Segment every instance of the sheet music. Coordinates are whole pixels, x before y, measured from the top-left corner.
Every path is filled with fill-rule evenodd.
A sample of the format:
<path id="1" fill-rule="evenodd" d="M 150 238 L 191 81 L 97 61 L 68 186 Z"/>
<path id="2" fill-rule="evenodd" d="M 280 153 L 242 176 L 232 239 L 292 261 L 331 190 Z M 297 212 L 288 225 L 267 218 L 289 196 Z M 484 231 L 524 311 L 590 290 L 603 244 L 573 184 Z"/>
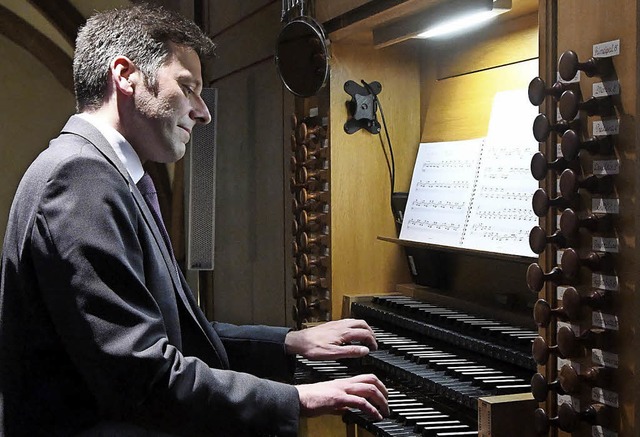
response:
<path id="1" fill-rule="evenodd" d="M 431 143 L 422 143 L 419 148 L 399 239 L 449 246 L 516 255 L 535 257 L 528 244 L 528 236 L 532 227 L 538 224 L 538 219 L 532 211 L 531 202 L 532 196 L 539 184 L 530 174 L 530 159 L 539 146 L 530 132 L 533 120 L 537 114 L 537 108 L 530 105 L 525 90 L 516 90 L 497 93 L 494 100 L 487 137 L 473 140 Z"/>
<path id="2" fill-rule="evenodd" d="M 540 146 L 531 133 L 533 122 L 538 113 L 538 108 L 530 104 L 525 90 L 513 90 L 497 93 L 494 99 L 488 132 L 485 142 L 473 203 L 464 239 L 466 247 L 487 251 L 535 257 L 529 246 L 528 236 L 532 228 L 538 224 L 538 218 L 533 212 L 531 202 L 533 194 L 538 187 L 538 181 L 533 178 L 530 172 L 531 158 Z"/>
<path id="3" fill-rule="evenodd" d="M 400 239 L 457 247 L 461 245 L 461 238 L 469 209 L 477 172 L 478 161 L 482 147 L 483 139 L 420 144 L 415 166 L 401 230 Z"/>

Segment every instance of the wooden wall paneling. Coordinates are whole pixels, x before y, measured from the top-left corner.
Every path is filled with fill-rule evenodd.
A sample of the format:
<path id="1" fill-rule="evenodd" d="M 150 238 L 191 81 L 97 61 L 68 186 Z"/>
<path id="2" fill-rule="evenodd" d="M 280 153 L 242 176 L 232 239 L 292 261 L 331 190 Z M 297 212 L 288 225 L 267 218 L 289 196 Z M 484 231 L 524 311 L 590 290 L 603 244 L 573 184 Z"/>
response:
<path id="1" fill-rule="evenodd" d="M 283 150 L 282 159 L 282 163 L 284 170 L 282 181 L 282 190 L 284 194 L 284 210 L 283 214 L 285 263 L 284 267 L 285 301 L 285 308 L 286 326 L 295 327 L 297 322 L 294 319 L 292 309 L 297 303 L 293 292 L 295 282 L 294 277 L 294 266 L 295 260 L 292 255 L 293 242 L 295 241 L 292 222 L 293 218 L 292 209 L 293 194 L 291 188 L 290 178 L 288 177 L 290 165 L 291 148 L 290 135 L 292 131 L 291 124 L 291 115 L 296 112 L 296 98 L 290 93 L 283 88 L 282 92 L 282 140 L 281 149 Z"/>
<path id="2" fill-rule="evenodd" d="M 538 75 L 538 25 L 537 14 L 527 14 L 510 21 L 502 22 L 500 26 L 488 27 L 468 35 L 447 40 L 426 42 L 425 54 L 422 60 L 422 142 L 455 141 L 482 137 L 486 136 L 494 97 L 497 92 L 514 89 L 526 89 L 531 79 Z M 478 256 L 471 253 L 466 254 L 458 253 L 440 253 L 447 280 L 443 287 L 443 291 L 463 299 L 470 299 L 479 304 L 494 307 L 506 299 L 507 305 L 499 304 L 506 309 L 512 305 L 522 323 L 530 325 L 530 307 L 534 299 L 526 287 L 525 276 L 528 263 Z"/>
<path id="3" fill-rule="evenodd" d="M 461 140 L 486 136 L 494 96 L 497 92 L 512 89 L 526 89 L 531 79 L 537 75 L 538 69 L 537 58 L 496 68 L 440 80 L 432 83 L 429 106 L 426 110 L 425 121 L 422 132 L 422 142 Z"/>
<path id="4" fill-rule="evenodd" d="M 400 246 L 377 240 L 378 235 L 395 236 L 396 231 L 390 207 L 390 182 L 379 136 L 362 130 L 350 135 L 345 134 L 343 127 L 347 119 L 345 103 L 351 97 L 342 89 L 347 80 L 380 81 L 383 91 L 377 96 L 381 100 L 394 150 L 396 166 L 396 192 L 408 189 L 420 135 L 419 116 L 420 98 L 419 64 L 412 47 L 394 47 L 377 51 L 367 46 L 353 46 L 334 43 L 332 49 L 330 90 L 331 102 L 330 131 L 331 163 L 331 234 L 332 308 L 334 317 L 340 314 L 343 294 L 372 294 L 392 291 L 397 283 L 409 280 L 408 269 Z"/>
<path id="5" fill-rule="evenodd" d="M 540 0 L 539 20 L 540 24 L 539 51 L 539 76 L 548 84 L 553 84 L 557 79 L 557 40 L 556 36 L 557 16 L 557 0 Z M 553 267 L 557 265 L 557 251 L 553 246 L 549 246 L 539 257 L 539 264 L 545 272 L 551 271 Z M 554 134 L 549 136 L 546 142 L 540 144 L 540 149 L 550 162 L 557 157 L 557 136 Z M 537 370 L 549 381 L 554 381 L 557 377 L 557 358 L 551 356 L 546 366 L 537 365 Z M 556 211 L 551 211 L 547 216 L 540 218 L 539 225 L 551 236 L 557 229 Z M 557 308 L 556 287 L 552 284 L 547 284 L 539 295 L 553 306 Z M 539 327 L 538 331 L 548 344 L 552 345 L 556 344 L 556 333 L 554 327 Z M 556 197 L 557 185 L 555 178 L 546 178 L 538 184 L 552 197 Z M 557 407 L 554 396 L 548 396 L 548 401 L 540 404 L 550 417 L 555 417 L 557 413 Z M 552 114 L 556 113 L 556 103 L 554 99 L 547 98 L 539 108 L 541 113 Z"/>
<path id="6" fill-rule="evenodd" d="M 440 43 L 433 42 L 437 53 L 437 78 L 441 79 L 471 72 L 484 70 L 536 58 L 538 57 L 538 18 L 536 12 L 503 22 L 499 25 L 484 27 L 462 38 L 452 38 L 444 40 Z"/>
<path id="7" fill-rule="evenodd" d="M 620 55 L 613 57 L 616 77 L 620 84 L 621 94 L 615 98 L 617 117 L 620 121 L 620 134 L 615 136 L 616 157 L 620 162 L 620 174 L 614 176 L 616 191 L 615 196 L 620 200 L 620 212 L 615 218 L 616 235 L 620 242 L 619 253 L 613 255 L 620 288 L 615 294 L 614 312 L 619 322 L 619 330 L 616 334 L 617 345 L 610 343 L 606 346 L 619 355 L 619 366 L 616 372 L 616 384 L 609 388 L 618 393 L 621 404 L 618 410 L 619 419 L 613 419 L 617 427 L 612 429 L 621 437 L 629 437 L 638 435 L 640 412 L 639 404 L 640 382 L 636 377 L 639 363 L 637 352 L 639 346 L 637 333 L 640 328 L 639 311 L 640 300 L 637 295 L 640 277 L 638 270 L 638 252 L 637 248 L 639 211 L 636 194 L 640 185 L 637 157 L 638 153 L 639 127 L 637 122 L 638 110 L 638 27 L 639 5 L 636 0 L 623 0 L 613 3 L 605 3 L 594 0 L 564 0 L 558 3 L 558 21 L 556 30 L 558 58 L 565 51 L 570 49 L 576 52 L 581 62 L 591 57 L 593 44 L 620 39 Z M 589 78 L 581 74 L 580 85 L 583 101 L 592 96 L 592 84 L 603 80 L 597 77 Z M 587 117 L 581 114 L 583 139 L 592 133 L 592 121 L 599 120 L 597 116 Z M 590 288 L 591 276 L 587 269 L 583 269 L 579 279 L 579 290 L 585 291 Z M 585 176 L 591 173 L 592 158 L 582 153 L 580 160 Z M 588 193 L 581 193 L 584 208 L 589 210 L 592 196 Z M 586 237 L 581 240 L 581 249 L 588 250 L 590 238 Z M 577 361 L 585 366 L 591 364 L 590 355 Z M 583 320 L 581 329 L 591 328 L 591 320 Z M 588 395 L 582 398 L 584 408 L 590 401 Z M 592 435 L 585 430 L 572 435 Z"/>
<path id="8" fill-rule="evenodd" d="M 526 15 L 505 23 L 496 29 L 490 28 L 481 30 L 465 36 L 448 40 L 428 42 L 426 55 L 422 62 L 423 66 L 423 96 L 426 101 L 423 105 L 424 121 L 422 132 L 422 141 L 438 141 L 467 139 L 486 135 L 493 97 L 496 92 L 511 89 L 526 89 L 530 80 L 537 75 L 538 40 L 537 15 Z"/>

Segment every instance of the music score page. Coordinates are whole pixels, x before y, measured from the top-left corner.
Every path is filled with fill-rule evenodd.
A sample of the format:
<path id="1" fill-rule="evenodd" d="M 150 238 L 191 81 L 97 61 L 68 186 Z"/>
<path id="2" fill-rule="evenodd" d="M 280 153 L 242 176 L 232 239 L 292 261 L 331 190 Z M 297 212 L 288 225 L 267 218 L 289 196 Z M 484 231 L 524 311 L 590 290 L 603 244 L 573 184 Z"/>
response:
<path id="1" fill-rule="evenodd" d="M 529 248 L 528 237 L 531 228 L 538 224 L 538 217 L 533 213 L 531 202 L 533 194 L 538 187 L 538 182 L 530 174 L 530 158 L 540 147 L 530 131 L 538 109 L 531 105 L 524 90 L 516 90 L 497 93 L 494 99 L 487 137 L 470 140 L 420 144 L 399 239 L 445 246 L 531 257 L 537 256 Z"/>

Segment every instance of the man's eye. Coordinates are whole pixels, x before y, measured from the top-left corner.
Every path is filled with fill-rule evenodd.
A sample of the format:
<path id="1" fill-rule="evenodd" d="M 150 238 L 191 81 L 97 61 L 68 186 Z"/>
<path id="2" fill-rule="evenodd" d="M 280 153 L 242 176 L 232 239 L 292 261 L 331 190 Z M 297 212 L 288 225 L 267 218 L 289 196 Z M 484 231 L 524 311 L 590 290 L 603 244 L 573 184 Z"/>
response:
<path id="1" fill-rule="evenodd" d="M 184 92 L 187 95 L 193 94 L 193 89 L 187 86 L 183 86 Z"/>

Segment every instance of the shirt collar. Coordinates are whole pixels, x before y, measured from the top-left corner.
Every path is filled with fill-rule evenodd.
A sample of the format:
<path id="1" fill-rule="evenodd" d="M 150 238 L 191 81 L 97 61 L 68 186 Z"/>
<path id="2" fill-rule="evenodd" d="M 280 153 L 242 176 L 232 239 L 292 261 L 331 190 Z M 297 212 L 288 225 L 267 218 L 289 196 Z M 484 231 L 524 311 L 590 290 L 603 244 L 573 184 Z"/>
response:
<path id="1" fill-rule="evenodd" d="M 94 115 L 87 113 L 81 113 L 77 115 L 94 126 L 105 138 L 111 146 L 119 159 L 125 167 L 135 184 L 142 178 L 144 171 L 142 164 L 137 154 L 131 145 L 117 130 L 100 120 Z"/>

